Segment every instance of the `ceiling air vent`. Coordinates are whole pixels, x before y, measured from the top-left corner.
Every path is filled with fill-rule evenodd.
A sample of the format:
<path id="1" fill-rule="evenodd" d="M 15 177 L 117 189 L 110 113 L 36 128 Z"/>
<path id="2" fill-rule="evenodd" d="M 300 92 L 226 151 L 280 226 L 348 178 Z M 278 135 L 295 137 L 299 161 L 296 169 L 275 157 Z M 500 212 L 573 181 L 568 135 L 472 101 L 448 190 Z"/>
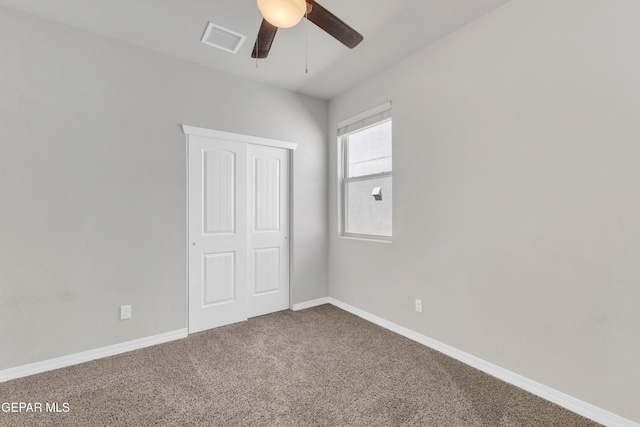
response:
<path id="1" fill-rule="evenodd" d="M 240 34 L 209 22 L 201 41 L 203 43 L 235 54 L 241 46 L 246 38 L 247 37 Z"/>

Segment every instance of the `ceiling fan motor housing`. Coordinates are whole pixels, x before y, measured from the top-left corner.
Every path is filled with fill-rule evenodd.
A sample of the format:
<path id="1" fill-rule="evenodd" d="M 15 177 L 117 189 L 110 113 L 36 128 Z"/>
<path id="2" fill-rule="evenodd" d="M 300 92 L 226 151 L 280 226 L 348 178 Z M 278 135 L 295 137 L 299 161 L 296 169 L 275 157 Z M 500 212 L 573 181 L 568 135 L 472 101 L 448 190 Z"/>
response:
<path id="1" fill-rule="evenodd" d="M 305 14 L 307 10 L 306 0 L 257 0 L 258 7 L 264 18 L 273 25 L 279 28 L 288 28 L 297 24 Z"/>

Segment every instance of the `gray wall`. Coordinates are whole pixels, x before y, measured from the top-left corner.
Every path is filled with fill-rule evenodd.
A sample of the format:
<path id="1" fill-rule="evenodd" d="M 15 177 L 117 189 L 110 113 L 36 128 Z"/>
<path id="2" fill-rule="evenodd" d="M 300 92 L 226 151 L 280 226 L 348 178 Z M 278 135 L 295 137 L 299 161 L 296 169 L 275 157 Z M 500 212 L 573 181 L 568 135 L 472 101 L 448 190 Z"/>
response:
<path id="1" fill-rule="evenodd" d="M 327 296 L 327 290 L 326 145 L 327 103 L 240 79 L 85 32 L 0 7 L 0 370 L 175 330 L 186 328 L 186 170 L 185 139 L 179 124 L 185 124 L 296 142 L 300 145 L 295 155 L 294 232 L 292 299 L 294 303 Z M 119 322 L 119 305 L 132 304 L 133 319 Z"/>
<path id="2" fill-rule="evenodd" d="M 634 0 L 514 0 L 330 102 L 330 130 L 335 136 L 336 122 L 392 99 L 394 175 L 393 244 L 373 243 L 338 238 L 336 137 L 330 137 L 330 296 L 629 419 L 640 421 L 640 368 L 640 220 L 640 29 L 640 3 Z M 414 312 L 414 298 L 423 298 L 424 314 Z"/>

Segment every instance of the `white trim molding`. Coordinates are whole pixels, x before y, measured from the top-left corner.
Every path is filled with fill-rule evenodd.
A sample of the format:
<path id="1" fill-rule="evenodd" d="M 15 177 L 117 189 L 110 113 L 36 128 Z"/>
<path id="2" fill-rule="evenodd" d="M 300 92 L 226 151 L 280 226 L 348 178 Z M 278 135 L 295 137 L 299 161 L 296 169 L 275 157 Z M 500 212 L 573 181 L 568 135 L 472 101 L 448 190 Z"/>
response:
<path id="1" fill-rule="evenodd" d="M 245 143 L 275 147 L 293 150 L 297 149 L 297 143 L 272 139 L 248 135 L 244 135 L 240 134 L 198 127 L 186 125 L 182 125 L 183 133 L 188 136 L 192 135 L 229 141 Z"/>
<path id="2" fill-rule="evenodd" d="M 293 310 L 300 310 L 324 304 L 330 304 L 342 309 L 384 328 L 410 339 L 449 356 L 479 370 L 576 413 L 606 426 L 613 427 L 640 427 L 640 424 L 556 390 L 491 363 L 460 350 L 384 319 L 331 297 L 326 297 L 294 305 Z"/>
<path id="3" fill-rule="evenodd" d="M 297 311 L 314 307 L 326 304 L 333 304 L 333 299 L 328 297 L 320 298 L 300 303 L 292 305 L 292 311 Z"/>
<path id="4" fill-rule="evenodd" d="M 189 334 L 187 328 L 165 333 L 113 345 L 70 355 L 47 360 L 4 370 L 0 371 L 0 382 L 5 382 L 10 380 L 74 365 L 131 351 L 184 338 Z"/>

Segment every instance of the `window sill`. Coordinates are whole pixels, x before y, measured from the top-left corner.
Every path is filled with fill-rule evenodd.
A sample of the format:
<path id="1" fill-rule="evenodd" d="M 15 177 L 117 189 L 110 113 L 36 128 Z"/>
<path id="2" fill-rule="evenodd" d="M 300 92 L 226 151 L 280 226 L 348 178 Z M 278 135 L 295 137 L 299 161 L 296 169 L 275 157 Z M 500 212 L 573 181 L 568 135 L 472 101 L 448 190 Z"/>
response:
<path id="1" fill-rule="evenodd" d="M 355 235 L 343 234 L 338 236 L 339 238 L 349 240 L 367 241 L 368 242 L 381 243 L 392 244 L 392 238 L 390 237 L 387 238 L 382 236 L 375 236 Z"/>

